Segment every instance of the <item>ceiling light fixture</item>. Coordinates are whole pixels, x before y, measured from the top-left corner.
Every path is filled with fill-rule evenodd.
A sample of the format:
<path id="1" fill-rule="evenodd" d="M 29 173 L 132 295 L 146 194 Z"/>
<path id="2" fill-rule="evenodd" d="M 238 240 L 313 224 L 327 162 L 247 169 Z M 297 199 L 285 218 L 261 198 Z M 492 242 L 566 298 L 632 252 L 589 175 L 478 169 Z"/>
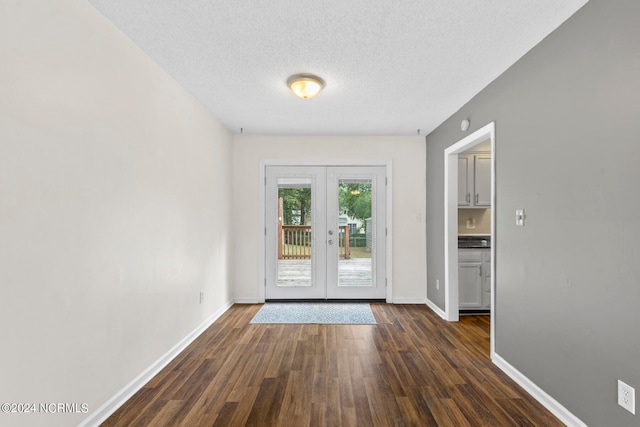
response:
<path id="1" fill-rule="evenodd" d="M 324 86 L 324 81 L 319 77 L 309 74 L 297 74 L 292 76 L 287 80 L 287 84 L 297 96 L 303 99 L 310 99 L 317 95 Z"/>

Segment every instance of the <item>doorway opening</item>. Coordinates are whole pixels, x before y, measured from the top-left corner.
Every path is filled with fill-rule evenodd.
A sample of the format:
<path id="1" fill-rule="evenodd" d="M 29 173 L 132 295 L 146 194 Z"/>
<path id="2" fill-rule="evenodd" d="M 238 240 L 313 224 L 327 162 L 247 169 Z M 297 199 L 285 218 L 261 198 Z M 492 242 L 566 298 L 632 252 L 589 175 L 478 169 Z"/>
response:
<path id="1" fill-rule="evenodd" d="M 460 316 L 459 305 L 459 292 L 458 273 L 459 269 L 458 244 L 459 170 L 459 154 L 488 140 L 491 159 L 490 166 L 490 206 L 491 210 L 490 227 L 491 242 L 490 257 L 491 261 L 490 266 L 491 346 L 491 355 L 493 356 L 495 349 L 494 341 L 495 297 L 495 249 L 496 245 L 495 230 L 495 122 L 492 122 L 469 135 L 446 149 L 444 154 L 445 166 L 444 200 L 445 232 L 444 246 L 445 250 L 445 317 L 447 321 L 458 321 Z"/>

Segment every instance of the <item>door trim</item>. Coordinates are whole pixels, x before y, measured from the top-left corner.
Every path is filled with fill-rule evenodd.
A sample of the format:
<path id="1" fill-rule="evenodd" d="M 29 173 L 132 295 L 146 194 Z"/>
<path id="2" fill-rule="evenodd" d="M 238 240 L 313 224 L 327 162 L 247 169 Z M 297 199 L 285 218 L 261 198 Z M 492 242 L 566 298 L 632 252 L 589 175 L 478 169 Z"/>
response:
<path id="1" fill-rule="evenodd" d="M 335 161 L 314 161 L 296 160 L 262 159 L 260 163 L 260 180 L 259 185 L 260 189 L 259 202 L 259 227 L 257 231 L 259 235 L 259 256 L 258 296 L 259 302 L 265 302 L 266 296 L 266 190 L 266 166 L 310 166 L 339 167 L 352 166 L 356 167 L 369 166 L 384 166 L 386 170 L 386 227 L 387 233 L 385 245 L 386 257 L 385 261 L 386 273 L 386 303 L 393 303 L 392 245 L 393 239 L 393 217 L 392 208 L 393 204 L 392 177 L 392 160 L 348 161 L 341 160 Z"/>
<path id="2" fill-rule="evenodd" d="M 496 308 L 495 299 L 496 261 L 495 250 L 496 246 L 495 225 L 496 212 L 495 195 L 495 122 L 491 122 L 444 150 L 444 219 L 445 299 L 445 320 L 452 321 L 459 321 L 458 274 L 458 247 L 457 243 L 458 227 L 458 208 L 457 204 L 458 194 L 458 154 L 490 138 L 491 164 L 491 274 L 490 282 L 491 290 L 491 312 L 490 353 L 492 358 L 495 353 L 495 318 Z"/>

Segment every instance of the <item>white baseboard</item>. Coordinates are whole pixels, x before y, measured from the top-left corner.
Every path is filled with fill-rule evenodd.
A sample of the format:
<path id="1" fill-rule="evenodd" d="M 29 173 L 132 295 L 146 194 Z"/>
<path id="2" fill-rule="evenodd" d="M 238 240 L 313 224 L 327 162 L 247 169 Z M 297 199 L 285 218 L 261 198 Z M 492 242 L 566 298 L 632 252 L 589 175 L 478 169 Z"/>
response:
<path id="1" fill-rule="evenodd" d="M 396 298 L 389 303 L 396 304 L 424 304 L 428 302 L 426 299 L 422 299 L 400 298 Z M 236 298 L 233 303 L 240 304 L 260 304 L 265 302 L 254 298 Z"/>
<path id="2" fill-rule="evenodd" d="M 237 304 L 255 304 L 262 303 L 265 301 L 260 301 L 259 299 L 253 298 L 235 298 L 234 302 Z"/>
<path id="3" fill-rule="evenodd" d="M 587 425 L 569 411 L 552 397 L 534 383 L 499 355 L 493 352 L 492 359 L 493 363 L 497 366 L 519 385 L 523 388 L 533 397 L 565 424 L 570 427 L 587 427 Z"/>
<path id="4" fill-rule="evenodd" d="M 108 400 L 80 424 L 79 427 L 89 427 L 98 426 L 103 422 L 138 391 L 167 365 L 181 352 L 233 305 L 233 302 L 229 302 L 214 313 L 166 353 L 133 380 Z"/>
<path id="5" fill-rule="evenodd" d="M 426 300 L 421 298 L 421 299 L 401 298 L 394 298 L 392 301 L 393 304 L 425 304 Z"/>
<path id="6" fill-rule="evenodd" d="M 444 320 L 448 320 L 445 312 L 441 309 L 434 303 L 431 300 L 427 299 L 426 301 L 426 305 Z"/>

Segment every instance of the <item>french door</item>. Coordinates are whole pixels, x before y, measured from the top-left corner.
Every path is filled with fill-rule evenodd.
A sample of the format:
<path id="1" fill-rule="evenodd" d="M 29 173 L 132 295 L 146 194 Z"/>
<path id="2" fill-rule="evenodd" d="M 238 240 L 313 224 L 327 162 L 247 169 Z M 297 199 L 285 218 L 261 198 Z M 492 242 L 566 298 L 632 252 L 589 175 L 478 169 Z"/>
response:
<path id="1" fill-rule="evenodd" d="M 386 191 L 386 168 L 382 166 L 339 167 L 335 166 L 266 166 L 266 263 L 266 283 L 265 296 L 267 300 L 274 299 L 384 299 L 386 295 L 385 265 L 386 229 L 385 201 Z"/>

